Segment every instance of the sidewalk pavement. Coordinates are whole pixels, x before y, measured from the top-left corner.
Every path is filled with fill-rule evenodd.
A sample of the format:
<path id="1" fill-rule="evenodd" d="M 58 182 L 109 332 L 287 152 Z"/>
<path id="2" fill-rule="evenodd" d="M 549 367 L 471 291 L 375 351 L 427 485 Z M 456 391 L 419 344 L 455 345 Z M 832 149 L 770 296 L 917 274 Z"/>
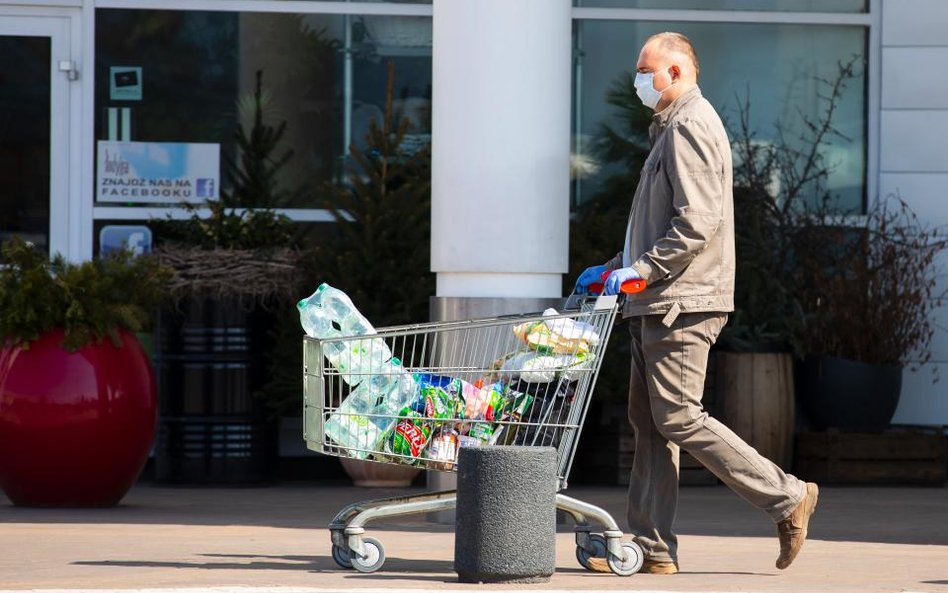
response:
<path id="1" fill-rule="evenodd" d="M 453 571 L 454 526 L 426 522 L 424 517 L 400 518 L 368 526 L 367 534 L 382 540 L 388 560 L 379 572 L 367 575 L 338 569 L 331 558 L 327 524 L 338 509 L 351 502 L 407 492 L 357 488 L 338 483 L 297 483 L 258 488 L 179 488 L 138 484 L 118 507 L 109 509 L 34 509 L 14 507 L 0 494 L 0 590 L 76 589 L 95 590 L 189 589 L 193 591 L 311 593 L 412 590 L 622 590 L 731 592 L 890 592 L 915 591 L 948 593 L 948 488 L 822 488 L 819 506 L 811 524 L 810 538 L 796 562 L 785 572 L 774 568 L 778 547 L 775 529 L 769 519 L 721 486 L 682 488 L 678 521 L 681 573 L 673 576 L 637 575 L 626 578 L 584 571 L 575 560 L 572 525 L 560 525 L 557 541 L 557 572 L 548 584 L 516 586 L 461 585 Z M 605 507 L 624 525 L 624 491 L 620 488 L 576 487 L 568 495 Z"/>

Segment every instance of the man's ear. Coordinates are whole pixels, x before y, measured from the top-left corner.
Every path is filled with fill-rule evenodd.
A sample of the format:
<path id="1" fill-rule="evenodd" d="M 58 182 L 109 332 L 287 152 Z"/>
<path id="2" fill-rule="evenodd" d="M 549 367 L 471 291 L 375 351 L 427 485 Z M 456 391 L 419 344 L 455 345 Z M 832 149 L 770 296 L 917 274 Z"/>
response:
<path id="1" fill-rule="evenodd" d="M 681 68 L 677 65 L 672 65 L 670 68 L 670 72 L 671 78 L 673 82 L 681 77 Z"/>

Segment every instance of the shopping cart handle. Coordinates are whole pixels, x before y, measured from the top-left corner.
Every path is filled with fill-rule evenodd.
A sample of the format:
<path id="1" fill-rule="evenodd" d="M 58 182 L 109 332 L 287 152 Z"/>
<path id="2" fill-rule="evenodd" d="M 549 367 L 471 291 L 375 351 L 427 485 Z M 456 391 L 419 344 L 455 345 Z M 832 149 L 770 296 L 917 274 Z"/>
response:
<path id="1" fill-rule="evenodd" d="M 647 286 L 646 281 L 641 279 L 634 279 L 623 282 L 620 288 L 620 292 L 627 294 L 635 294 L 643 291 Z M 588 285 L 589 294 L 594 295 L 601 294 L 604 288 L 604 282 L 612 271 L 606 271 L 601 275 L 602 283 L 599 282 Z"/>

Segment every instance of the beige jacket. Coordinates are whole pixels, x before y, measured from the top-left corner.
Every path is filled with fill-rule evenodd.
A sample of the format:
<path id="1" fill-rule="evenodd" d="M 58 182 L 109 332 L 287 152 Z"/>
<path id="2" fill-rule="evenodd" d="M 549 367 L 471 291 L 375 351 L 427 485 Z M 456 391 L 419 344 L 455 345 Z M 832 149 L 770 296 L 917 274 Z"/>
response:
<path id="1" fill-rule="evenodd" d="M 655 114 L 649 130 L 652 148 L 643 168 L 632 204 L 624 250 L 606 264 L 609 269 L 632 266 L 649 284 L 643 292 L 627 296 L 623 311 L 623 317 L 653 314 L 666 314 L 665 321 L 669 327 L 680 312 L 716 311 L 723 312 L 733 311 L 735 263 L 732 173 L 731 151 L 726 131 L 716 111 L 696 87 L 683 94 L 664 110 Z"/>

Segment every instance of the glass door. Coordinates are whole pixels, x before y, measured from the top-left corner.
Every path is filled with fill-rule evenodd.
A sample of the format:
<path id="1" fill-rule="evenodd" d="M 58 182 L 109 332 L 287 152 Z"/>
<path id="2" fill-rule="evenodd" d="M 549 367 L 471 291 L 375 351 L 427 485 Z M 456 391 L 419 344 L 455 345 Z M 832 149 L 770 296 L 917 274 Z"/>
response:
<path id="1" fill-rule="evenodd" d="M 17 235 L 52 253 L 66 253 L 68 246 L 69 140 L 70 82 L 75 79 L 75 71 L 70 57 L 69 20 L 63 17 L 5 15 L 0 12 L 0 55 L 4 64 L 0 67 L 0 241 Z"/>

